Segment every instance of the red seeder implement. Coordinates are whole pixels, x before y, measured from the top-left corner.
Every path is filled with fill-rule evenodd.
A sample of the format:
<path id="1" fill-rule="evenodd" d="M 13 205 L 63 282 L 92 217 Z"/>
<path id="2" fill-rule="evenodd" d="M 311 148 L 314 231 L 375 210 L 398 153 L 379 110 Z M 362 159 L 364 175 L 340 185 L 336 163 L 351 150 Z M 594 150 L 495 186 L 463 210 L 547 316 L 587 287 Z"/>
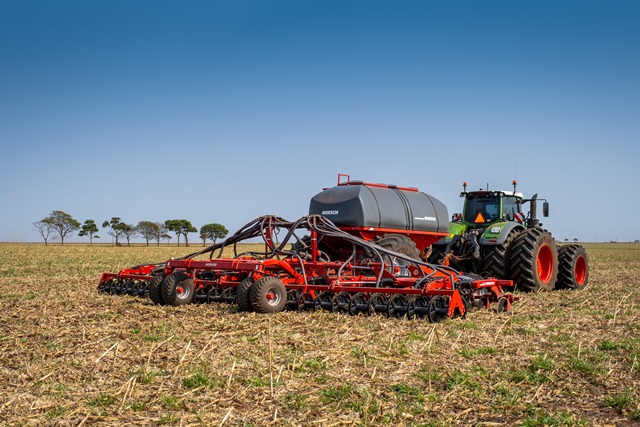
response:
<path id="1" fill-rule="evenodd" d="M 391 317 L 422 318 L 435 322 L 448 317 L 465 316 L 469 308 L 495 305 L 498 312 L 508 310 L 516 297 L 502 289 L 514 285 L 511 281 L 464 274 L 447 267 L 427 263 L 401 252 L 405 236 L 388 235 L 386 243 L 378 239 L 376 244 L 371 240 L 375 237 L 343 230 L 322 215 L 308 215 L 292 223 L 276 216 L 263 216 L 249 223 L 224 241 L 179 259 L 173 259 L 162 263 L 136 266 L 117 273 L 103 273 L 98 288 L 99 292 L 148 296 L 155 304 L 180 305 L 189 303 L 218 302 L 236 303 L 241 311 L 272 313 L 286 309 L 297 310 L 321 309 L 358 314 L 383 313 Z M 259 237 L 264 244 L 254 243 Z M 243 251 L 246 247 L 259 250 Z M 433 235 L 434 241 L 441 237 Z"/>

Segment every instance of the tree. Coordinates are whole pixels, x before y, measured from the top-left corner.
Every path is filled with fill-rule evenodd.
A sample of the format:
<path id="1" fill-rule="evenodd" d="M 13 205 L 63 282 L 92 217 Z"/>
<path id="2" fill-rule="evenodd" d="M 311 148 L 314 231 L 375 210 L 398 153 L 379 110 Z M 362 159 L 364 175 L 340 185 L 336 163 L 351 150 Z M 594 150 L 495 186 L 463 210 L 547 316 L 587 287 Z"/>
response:
<path id="1" fill-rule="evenodd" d="M 203 245 L 205 245 L 207 239 L 211 240 L 215 244 L 217 239 L 221 239 L 226 237 L 229 231 L 222 225 L 218 223 L 211 223 L 204 225 L 200 228 L 200 237 L 203 241 Z"/>
<path id="2" fill-rule="evenodd" d="M 137 231 L 146 241 L 146 245 L 149 246 L 149 241 L 154 239 L 155 237 L 159 235 L 159 227 L 157 223 L 150 221 L 140 221 L 136 226 Z M 160 237 L 157 238 L 159 244 Z"/>
<path id="3" fill-rule="evenodd" d="M 70 233 L 80 228 L 80 223 L 70 215 L 62 211 L 52 211 L 48 217 L 44 218 L 41 222 L 49 224 L 51 227 L 52 231 L 58 234 L 61 240 L 61 245 L 63 245 L 65 237 Z"/>
<path id="4" fill-rule="evenodd" d="M 188 234 L 192 232 L 198 232 L 197 228 L 192 225 L 191 222 L 185 219 L 176 219 L 174 220 L 169 220 L 165 221 L 165 225 L 168 231 L 173 231 L 176 235 L 178 239 L 178 247 L 180 240 L 180 235 L 184 236 L 186 246 L 188 246 Z"/>
<path id="5" fill-rule="evenodd" d="M 186 223 L 182 233 L 185 239 L 185 242 L 186 246 L 189 246 L 188 238 L 188 234 L 193 232 L 197 232 L 199 230 L 189 222 Z"/>
<path id="6" fill-rule="evenodd" d="M 164 223 L 158 222 L 156 222 L 157 229 L 155 235 L 154 233 L 153 240 L 157 240 L 157 245 L 160 246 L 160 243 L 161 239 L 167 239 L 167 245 L 172 237 L 168 234 L 168 230 Z"/>
<path id="7" fill-rule="evenodd" d="M 121 217 L 112 217 L 111 221 L 104 221 L 102 225 L 103 228 L 110 228 L 108 234 L 114 237 L 116 246 L 118 246 L 118 241 L 120 237 L 124 235 L 124 230 L 127 225 L 121 221 Z"/>
<path id="8" fill-rule="evenodd" d="M 100 238 L 96 233 L 100 230 L 94 220 L 87 219 L 82 226 L 78 235 L 81 236 L 89 236 L 90 240 L 90 246 L 92 243 L 93 238 Z"/>
<path id="9" fill-rule="evenodd" d="M 177 237 L 177 244 L 179 247 L 180 241 L 180 236 L 182 233 L 182 221 L 180 220 L 165 220 L 165 225 L 168 231 L 171 231 L 175 233 Z"/>
<path id="10" fill-rule="evenodd" d="M 34 222 L 33 224 L 36 230 L 37 230 L 44 240 L 46 247 L 48 244 L 48 240 L 50 235 L 53 230 L 51 225 L 49 223 L 42 221 L 37 221 L 39 222 Z"/>
<path id="11" fill-rule="evenodd" d="M 135 236 L 137 234 L 137 230 L 135 226 L 128 224 L 123 223 L 121 227 L 122 231 L 122 234 L 126 237 L 127 241 L 127 246 L 130 246 L 130 238 Z"/>

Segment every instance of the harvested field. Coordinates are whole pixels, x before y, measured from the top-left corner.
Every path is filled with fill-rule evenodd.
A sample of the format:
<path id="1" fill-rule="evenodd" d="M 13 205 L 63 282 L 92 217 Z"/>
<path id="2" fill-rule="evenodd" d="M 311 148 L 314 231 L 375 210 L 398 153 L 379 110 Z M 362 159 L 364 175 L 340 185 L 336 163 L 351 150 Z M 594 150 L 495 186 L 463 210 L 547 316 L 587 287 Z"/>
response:
<path id="1" fill-rule="evenodd" d="M 640 244 L 586 244 L 591 264 L 590 286 L 584 290 L 521 295 L 511 312 L 499 314 L 483 310 L 471 312 L 466 320 L 456 319 L 437 324 L 372 317 L 355 317 L 324 312 L 286 312 L 274 315 L 240 314 L 233 305 L 192 305 L 177 308 L 154 306 L 149 301 L 131 297 L 101 295 L 95 290 L 101 273 L 148 261 L 160 261 L 198 249 L 170 247 L 50 246 L 0 243 L 0 426 L 65 425 L 293 426 L 378 425 L 410 426 L 497 425 L 620 426 L 640 425 Z"/>

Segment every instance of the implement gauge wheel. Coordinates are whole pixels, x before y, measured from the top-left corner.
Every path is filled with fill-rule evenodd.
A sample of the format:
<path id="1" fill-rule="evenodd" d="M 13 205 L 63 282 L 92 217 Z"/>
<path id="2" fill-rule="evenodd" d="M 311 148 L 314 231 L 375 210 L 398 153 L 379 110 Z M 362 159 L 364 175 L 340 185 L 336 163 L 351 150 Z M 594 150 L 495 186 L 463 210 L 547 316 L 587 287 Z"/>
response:
<path id="1" fill-rule="evenodd" d="M 558 251 L 559 265 L 557 288 L 564 289 L 584 289 L 588 284 L 588 258 L 585 250 L 582 246 L 575 244 L 561 246 Z"/>
<path id="2" fill-rule="evenodd" d="M 281 281 L 275 277 L 269 276 L 265 276 L 253 284 L 250 293 L 250 299 L 253 309 L 258 313 L 276 313 L 284 310 L 287 300 L 287 292 L 285 287 Z"/>
<path id="3" fill-rule="evenodd" d="M 161 284 L 164 279 L 164 273 L 157 273 L 150 282 L 148 286 L 149 297 L 154 304 L 159 305 L 164 305 L 165 303 L 162 298 L 161 293 Z"/>
<path id="4" fill-rule="evenodd" d="M 165 304 L 175 306 L 189 304 L 193 299 L 195 292 L 195 287 L 193 279 L 191 279 L 189 275 L 182 271 L 177 271 L 164 278 L 162 282 L 160 288 L 162 298 Z"/>
<path id="5" fill-rule="evenodd" d="M 534 291 L 550 291 L 554 289 L 557 280 L 558 272 L 558 250 L 551 234 L 542 228 L 537 227 L 525 230 L 517 236 L 513 243 L 510 260 L 511 260 L 511 274 L 516 286 L 525 290 Z"/>
<path id="6" fill-rule="evenodd" d="M 249 312 L 253 311 L 250 299 L 250 292 L 254 283 L 252 279 L 250 277 L 246 278 L 238 285 L 236 293 L 236 302 L 240 312 Z"/>

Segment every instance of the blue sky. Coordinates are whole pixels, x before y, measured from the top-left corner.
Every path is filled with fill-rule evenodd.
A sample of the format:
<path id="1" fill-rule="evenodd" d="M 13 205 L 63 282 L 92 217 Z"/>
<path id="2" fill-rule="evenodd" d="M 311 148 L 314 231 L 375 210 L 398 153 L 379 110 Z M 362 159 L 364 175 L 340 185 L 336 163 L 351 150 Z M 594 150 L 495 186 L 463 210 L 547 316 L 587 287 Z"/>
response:
<path id="1" fill-rule="evenodd" d="M 335 185 L 338 173 L 348 173 L 355 179 L 418 187 L 442 200 L 452 213 L 460 210 L 462 181 L 473 187 L 509 188 L 514 177 L 527 197 L 536 192 L 551 203 L 551 217 L 543 222 L 558 239 L 604 240 L 640 240 L 640 222 L 634 219 L 640 205 L 634 191 L 640 180 L 640 2 L 634 1 L 252 1 L 63 1 L 0 0 L 0 175 L 4 196 L 0 217 L 0 241 L 40 241 L 31 223 L 61 209 L 82 222 L 90 218 L 99 223 L 116 215 L 129 223 L 185 218 L 197 226 L 218 221 L 232 231 L 261 214 L 276 214 L 292 220 L 306 214 L 309 199 L 324 187 Z"/>

